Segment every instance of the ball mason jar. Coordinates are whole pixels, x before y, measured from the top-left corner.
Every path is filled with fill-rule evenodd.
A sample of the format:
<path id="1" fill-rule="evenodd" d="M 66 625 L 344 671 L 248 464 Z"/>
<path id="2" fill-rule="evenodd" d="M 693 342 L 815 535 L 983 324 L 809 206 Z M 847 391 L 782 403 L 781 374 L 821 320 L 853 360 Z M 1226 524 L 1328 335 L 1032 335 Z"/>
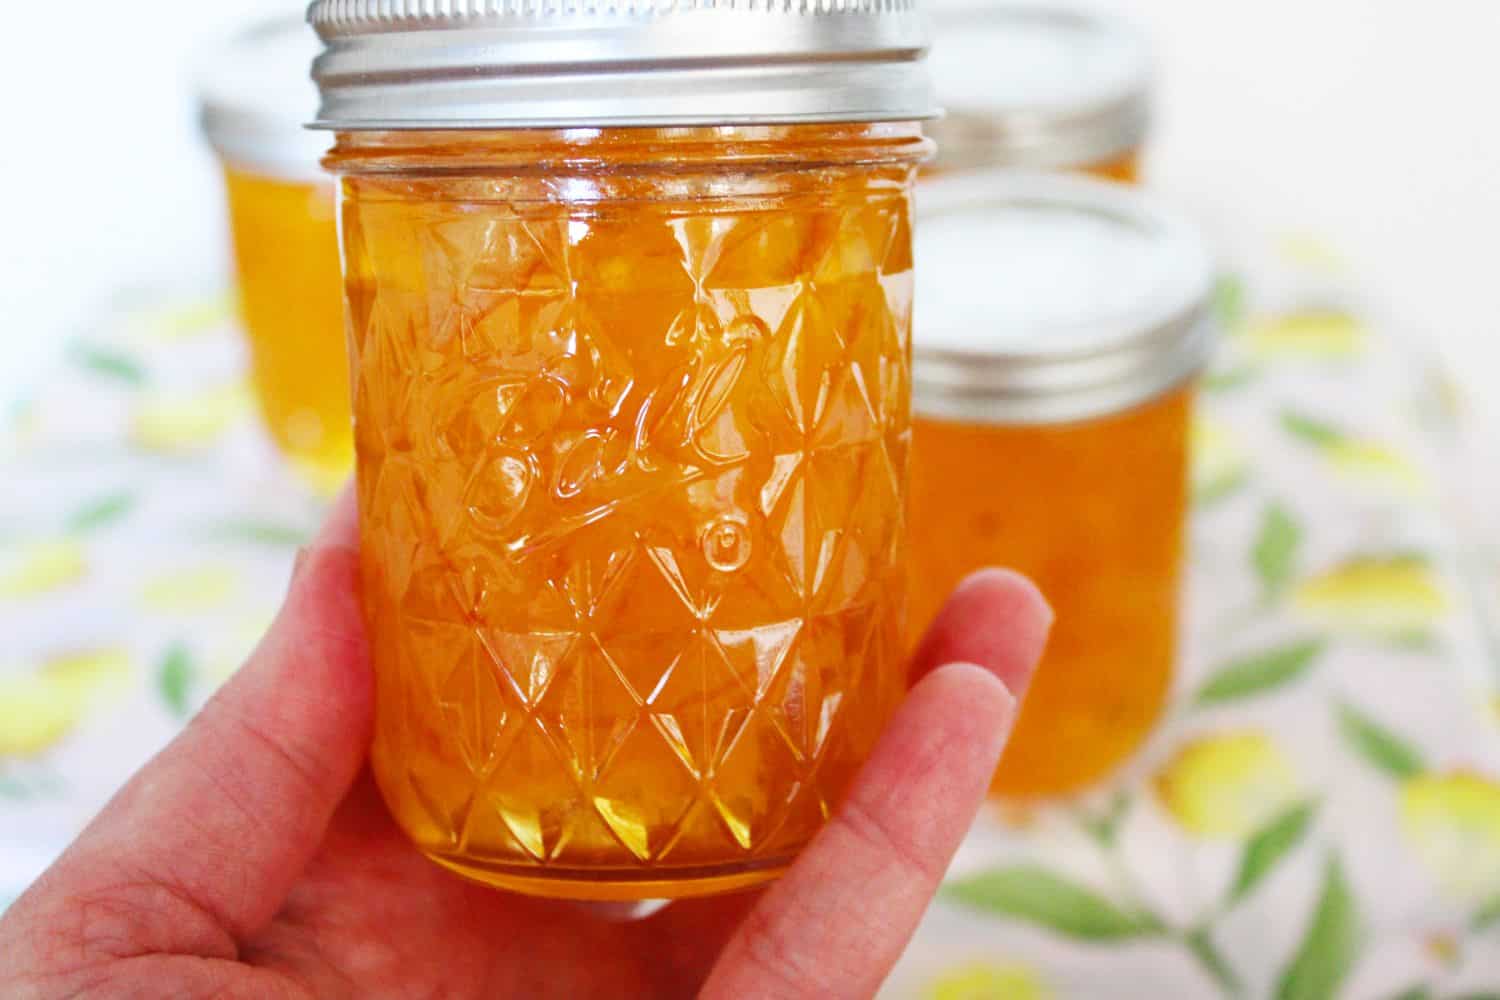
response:
<path id="1" fill-rule="evenodd" d="M 267 431 L 298 475 L 319 493 L 330 494 L 347 480 L 354 464 L 333 184 L 318 162 L 329 145 L 328 137 L 304 127 L 316 107 L 317 93 L 307 76 L 308 63 L 319 47 L 303 21 L 293 16 L 259 23 L 212 54 L 200 83 L 200 119 L 205 134 L 222 163 L 236 272 L 238 305 L 250 357 L 252 382 Z"/>
<path id="2" fill-rule="evenodd" d="M 1034 170 L 1077 172 L 1131 184 L 1140 179 L 1142 153 L 1150 126 L 1153 62 L 1149 44 L 1130 22 L 1088 7 L 1040 0 L 941 0 L 934 5 L 934 46 L 931 61 L 938 101 L 945 107 L 945 116 L 927 125 L 939 148 L 929 172 L 942 174 L 1001 167 Z"/>
<path id="3" fill-rule="evenodd" d="M 915 333 L 913 470 L 911 538 L 914 627 L 925 626 L 963 576 L 988 564 L 1015 567 L 1035 579 L 1057 612 L 1053 633 L 992 786 L 1002 797 L 1043 797 L 1073 790 L 1101 779 L 1142 744 L 1161 715 L 1173 685 L 1188 497 L 1190 420 L 1196 377 L 1208 359 L 1215 335 L 1208 306 L 1213 273 L 1209 257 L 1193 227 L 1131 189 L 1077 177 L 994 173 L 926 181 L 919 216 L 919 298 L 924 303 Z"/>
<path id="4" fill-rule="evenodd" d="M 928 146 L 916 121 L 930 112 L 920 18 L 904 1 L 817 13 L 680 2 L 646 14 L 549 5 L 456 15 L 426 13 L 427 4 L 314 3 L 310 17 L 329 47 L 315 69 L 324 94 L 320 123 L 338 133 L 327 163 L 341 179 L 341 224 L 354 401 L 364 603 L 378 684 L 373 768 L 392 813 L 420 850 L 447 868 L 498 887 L 557 897 L 616 899 L 684 896 L 730 890 L 776 877 L 825 822 L 903 693 L 912 182 Z"/>

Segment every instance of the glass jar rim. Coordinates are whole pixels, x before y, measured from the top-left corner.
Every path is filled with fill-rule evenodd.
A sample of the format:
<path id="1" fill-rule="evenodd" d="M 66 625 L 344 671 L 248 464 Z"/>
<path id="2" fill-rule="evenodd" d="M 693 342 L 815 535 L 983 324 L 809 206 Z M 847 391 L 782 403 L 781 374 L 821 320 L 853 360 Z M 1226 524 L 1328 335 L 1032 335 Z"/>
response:
<path id="1" fill-rule="evenodd" d="M 326 180 L 318 162 L 330 143 L 327 137 L 306 129 L 307 120 L 316 107 L 317 92 L 306 71 L 318 48 L 317 39 L 299 17 L 286 15 L 259 20 L 207 50 L 201 58 L 196 75 L 199 126 L 208 142 L 227 163 L 263 174 L 297 180 Z"/>
<path id="2" fill-rule="evenodd" d="M 1014 317 L 1002 340 L 974 334 L 969 322 L 985 322 L 984 314 L 959 309 L 934 319 L 936 295 L 919 290 L 913 352 L 913 401 L 919 415 L 984 423 L 1047 423 L 1072 421 L 1130 408 L 1163 393 L 1203 369 L 1218 335 L 1211 308 L 1215 266 L 1198 229 L 1182 216 L 1135 189 L 1101 181 L 1052 174 L 997 170 L 931 179 L 921 185 L 917 202 L 918 274 L 951 287 L 961 286 L 935 257 L 932 241 L 942 236 L 935 223 L 953 222 L 962 245 L 952 251 L 995 270 L 994 281 L 1004 281 L 1006 266 L 1001 247 L 977 248 L 973 229 L 987 216 L 999 220 L 1012 213 L 1016 235 L 1026 233 L 1019 213 L 1051 215 L 1063 223 L 1118 230 L 1119 245 L 1090 261 L 1086 248 L 1076 248 L 1079 269 L 1119 260 L 1155 270 L 1152 280 L 1127 290 L 1137 298 L 1124 307 L 1110 306 L 1072 320 Z M 1071 266 L 1070 248 L 1060 247 L 1053 258 Z M 1148 253 L 1151 259 L 1126 260 L 1131 253 Z"/>
<path id="3" fill-rule="evenodd" d="M 940 145 L 940 162 L 953 169 L 987 165 L 1055 169 L 1094 165 L 1123 157 L 1143 145 L 1152 119 L 1153 59 L 1148 41 L 1131 21 L 1091 8 L 1033 0 L 992 0 L 937 8 L 934 17 L 936 44 L 931 63 L 939 99 L 945 106 L 945 116 L 928 127 Z"/>
<path id="4" fill-rule="evenodd" d="M 323 100 L 315 126 L 332 130 L 593 127 L 911 120 L 936 113 L 925 63 L 929 31 L 918 0 L 445 0 L 313 0 L 308 17 L 327 47 L 313 65 Z"/>

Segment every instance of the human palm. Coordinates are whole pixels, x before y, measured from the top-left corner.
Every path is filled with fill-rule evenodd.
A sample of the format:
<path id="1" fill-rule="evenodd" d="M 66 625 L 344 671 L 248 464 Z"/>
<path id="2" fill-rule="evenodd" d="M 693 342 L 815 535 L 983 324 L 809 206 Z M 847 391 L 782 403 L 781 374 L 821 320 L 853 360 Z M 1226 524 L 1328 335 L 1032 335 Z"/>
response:
<path id="1" fill-rule="evenodd" d="M 391 820 L 365 767 L 371 720 L 371 679 L 356 600 L 355 515 L 346 495 L 314 548 L 301 555 L 284 611 L 250 660 L 178 739 L 134 777 L 51 869 L 0 920 L 0 981 L 13 998 L 80 996 L 197 998 L 486 997 L 868 996 L 897 960 L 979 803 L 1014 719 L 1016 702 L 1045 643 L 1051 614 L 1030 584 L 1008 573 L 983 572 L 961 586 L 918 651 L 913 676 L 919 679 L 833 819 L 782 879 L 767 890 L 673 903 L 639 919 L 621 906 L 590 906 L 527 898 L 471 884 L 435 866 L 412 848 Z"/>

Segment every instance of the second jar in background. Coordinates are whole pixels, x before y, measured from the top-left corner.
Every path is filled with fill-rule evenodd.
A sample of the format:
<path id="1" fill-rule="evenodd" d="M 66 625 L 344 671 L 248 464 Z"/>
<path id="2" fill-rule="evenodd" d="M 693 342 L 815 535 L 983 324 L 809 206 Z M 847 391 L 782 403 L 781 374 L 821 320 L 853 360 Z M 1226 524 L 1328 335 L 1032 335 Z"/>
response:
<path id="1" fill-rule="evenodd" d="M 330 139 L 303 127 L 316 113 L 316 91 L 307 75 L 318 41 L 299 18 L 267 21 L 238 37 L 216 55 L 201 87 L 201 116 L 205 133 L 222 162 L 236 271 L 240 317 L 246 332 L 253 384 L 267 431 L 298 474 L 319 493 L 329 494 L 349 478 L 353 455 L 334 186 L 318 162 Z"/>
<path id="2" fill-rule="evenodd" d="M 1173 677 L 1188 490 L 1188 444 L 1194 377 L 1206 361 L 1213 337 L 1207 309 L 1212 270 L 1194 230 L 1126 188 L 1068 177 L 994 174 L 931 181 L 924 192 L 918 232 L 920 313 L 915 335 L 911 576 L 916 635 L 964 576 L 987 565 L 1011 566 L 1035 579 L 1058 614 L 1053 635 L 994 783 L 996 793 L 1020 797 L 1044 796 L 1079 788 L 1105 775 L 1140 746 L 1163 711 Z"/>
<path id="3" fill-rule="evenodd" d="M 939 146 L 932 173 L 950 173 L 997 167 L 1053 171 L 1080 171 L 1111 180 L 1133 183 L 1140 179 L 1142 153 L 1149 126 L 1152 65 L 1148 43 L 1128 22 L 1085 8 L 1037 0 L 969 2 L 947 0 L 934 6 L 935 42 L 931 59 L 938 99 L 946 108 L 945 116 L 926 127 Z"/>

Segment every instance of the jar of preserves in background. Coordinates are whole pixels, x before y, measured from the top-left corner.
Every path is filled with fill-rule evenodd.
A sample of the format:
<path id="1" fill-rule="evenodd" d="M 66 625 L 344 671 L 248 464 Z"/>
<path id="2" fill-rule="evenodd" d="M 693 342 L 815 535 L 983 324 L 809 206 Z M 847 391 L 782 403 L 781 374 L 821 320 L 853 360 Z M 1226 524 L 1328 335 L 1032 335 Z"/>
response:
<path id="1" fill-rule="evenodd" d="M 931 111 L 921 18 L 900 0 L 824 11 L 683 3 L 643 9 L 514 5 L 450 15 L 415 4 L 316 2 L 310 17 L 329 46 L 315 68 L 323 93 L 321 124 L 339 135 L 327 163 L 339 176 L 353 366 L 364 601 L 378 681 L 374 771 L 394 815 L 419 848 L 442 865 L 492 885 L 544 895 L 620 899 L 693 895 L 750 885 L 777 876 L 822 825 L 902 695 L 911 292 L 911 185 L 928 146 L 916 121 Z"/>
<path id="2" fill-rule="evenodd" d="M 950 0 L 935 5 L 932 65 L 938 100 L 945 107 L 944 117 L 926 126 L 939 147 L 931 172 L 946 173 L 998 167 L 1053 171 L 1081 171 L 1107 179 L 1133 183 L 1140 179 L 1142 153 L 1150 123 L 1153 60 L 1147 40 L 1128 22 L 1090 8 L 1039 0 Z"/>
<path id="3" fill-rule="evenodd" d="M 239 311 L 247 335 L 253 383 L 268 432 L 301 477 L 320 493 L 330 494 L 347 479 L 352 467 L 352 438 L 333 185 L 318 161 L 330 144 L 328 136 L 305 128 L 316 112 L 317 94 L 308 76 L 308 64 L 318 50 L 317 39 L 296 17 L 266 21 L 237 37 L 209 59 L 199 88 L 202 129 L 222 162 L 236 269 Z"/>
<path id="4" fill-rule="evenodd" d="M 922 308 L 915 337 L 912 526 L 913 626 L 925 626 L 964 575 L 988 565 L 1011 566 L 1033 577 L 1054 606 L 1057 624 L 994 782 L 996 793 L 1026 797 L 1070 791 L 1104 776 L 1143 742 L 1165 706 L 1173 678 L 1188 496 L 1188 446 L 1195 377 L 1208 358 L 1214 335 L 1208 312 L 1212 270 L 1195 230 L 1135 192 L 1115 185 L 1054 175 L 994 174 L 933 180 L 924 186 L 918 238 Z"/>

